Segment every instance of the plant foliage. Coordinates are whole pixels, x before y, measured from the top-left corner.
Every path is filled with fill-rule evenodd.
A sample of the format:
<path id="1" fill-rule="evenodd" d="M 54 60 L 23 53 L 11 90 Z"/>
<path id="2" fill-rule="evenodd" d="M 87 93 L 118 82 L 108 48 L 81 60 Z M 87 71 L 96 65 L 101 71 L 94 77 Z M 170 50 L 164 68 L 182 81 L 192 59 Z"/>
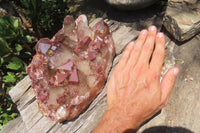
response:
<path id="1" fill-rule="evenodd" d="M 31 41 L 31 37 L 25 33 L 23 29 L 19 27 L 19 21 L 18 19 L 11 16 L 5 16 L 0 18 L 0 77 L 0 82 L 2 90 L 0 92 L 0 129 L 10 120 L 11 120 L 18 116 L 18 114 L 17 110 L 8 94 L 9 90 L 19 81 L 24 77 L 25 73 L 25 68 L 30 61 L 31 57 L 30 45 Z"/>
<path id="2" fill-rule="evenodd" d="M 63 19 L 67 14 L 67 7 L 66 0 L 19 0 L 17 1 L 13 1 L 22 8 L 24 13 L 30 18 L 35 32 L 37 32 L 38 35 L 39 33 L 41 38 L 42 34 L 43 34 L 46 36 L 51 36 L 57 31 L 61 28 Z"/>

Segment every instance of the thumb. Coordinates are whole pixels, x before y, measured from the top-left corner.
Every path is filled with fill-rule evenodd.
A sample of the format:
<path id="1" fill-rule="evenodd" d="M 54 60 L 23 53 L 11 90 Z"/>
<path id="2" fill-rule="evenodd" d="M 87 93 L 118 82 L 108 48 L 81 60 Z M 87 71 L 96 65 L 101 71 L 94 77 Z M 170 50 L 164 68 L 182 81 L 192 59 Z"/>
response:
<path id="1" fill-rule="evenodd" d="M 169 97 L 172 89 L 175 83 L 176 77 L 179 71 L 180 70 L 176 67 L 171 68 L 166 74 L 165 74 L 161 83 L 161 87 L 162 101 L 164 102 L 168 102 Z M 165 103 L 166 105 L 168 104 L 166 103 Z"/>

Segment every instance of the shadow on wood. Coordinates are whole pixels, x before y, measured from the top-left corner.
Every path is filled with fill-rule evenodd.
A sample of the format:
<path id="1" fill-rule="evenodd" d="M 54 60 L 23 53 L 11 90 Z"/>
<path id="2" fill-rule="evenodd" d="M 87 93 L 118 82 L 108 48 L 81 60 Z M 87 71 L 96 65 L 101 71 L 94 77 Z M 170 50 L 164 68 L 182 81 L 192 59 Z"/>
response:
<path id="1" fill-rule="evenodd" d="M 172 127 L 162 126 L 158 126 L 156 127 L 152 127 L 147 129 L 142 132 L 143 133 L 193 133 L 193 132 L 185 128 L 181 127 Z"/>

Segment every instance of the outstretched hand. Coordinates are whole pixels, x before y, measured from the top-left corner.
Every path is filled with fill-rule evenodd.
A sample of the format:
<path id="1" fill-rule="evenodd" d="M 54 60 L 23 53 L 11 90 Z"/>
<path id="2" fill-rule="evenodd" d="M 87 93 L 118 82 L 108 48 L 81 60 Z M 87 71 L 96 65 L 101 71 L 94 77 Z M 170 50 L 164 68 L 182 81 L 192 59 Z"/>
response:
<path id="1" fill-rule="evenodd" d="M 96 130 L 97 132 L 100 127 L 103 132 L 105 121 L 109 121 L 112 127 L 112 131 L 121 132 L 125 131 L 125 129 L 132 129 L 137 130 L 142 123 L 151 117 L 162 108 L 166 106 L 177 75 L 179 70 L 178 68 L 172 68 L 166 73 L 161 82 L 160 81 L 161 72 L 165 54 L 165 38 L 163 33 L 157 33 L 157 30 L 155 26 L 151 26 L 148 30 L 142 30 L 136 42 L 130 42 L 126 48 L 120 60 L 110 78 L 107 89 L 107 98 L 108 108 L 100 124 Z M 109 128 L 107 128 L 108 133 L 109 132 Z"/>

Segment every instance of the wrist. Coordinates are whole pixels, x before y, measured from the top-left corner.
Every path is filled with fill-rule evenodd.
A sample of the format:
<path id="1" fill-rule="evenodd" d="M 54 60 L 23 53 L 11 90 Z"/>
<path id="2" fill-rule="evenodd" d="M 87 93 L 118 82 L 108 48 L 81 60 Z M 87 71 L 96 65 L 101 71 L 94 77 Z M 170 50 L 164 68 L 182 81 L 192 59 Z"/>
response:
<path id="1" fill-rule="evenodd" d="M 108 110 L 106 111 L 102 120 L 105 122 L 107 121 L 107 122 L 111 127 L 111 128 L 117 132 L 129 133 L 128 132 L 128 131 L 131 132 L 136 132 L 140 125 L 140 123 L 137 119 L 130 116 L 128 116 L 119 110 L 117 110 L 111 109 L 113 110 Z"/>

